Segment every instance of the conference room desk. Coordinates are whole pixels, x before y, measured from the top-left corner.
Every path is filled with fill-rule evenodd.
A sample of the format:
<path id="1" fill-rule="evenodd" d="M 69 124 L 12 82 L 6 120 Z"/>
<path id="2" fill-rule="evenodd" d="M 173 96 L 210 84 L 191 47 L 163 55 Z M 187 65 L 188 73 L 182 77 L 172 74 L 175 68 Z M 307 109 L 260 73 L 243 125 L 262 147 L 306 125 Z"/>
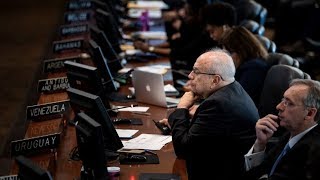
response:
<path id="1" fill-rule="evenodd" d="M 42 166 L 50 167 L 50 171 L 56 180 L 64 180 L 79 179 L 81 166 L 81 161 L 75 161 L 70 159 L 70 153 L 73 148 L 77 146 L 75 127 L 66 123 L 70 116 L 65 114 L 63 117 L 56 119 L 46 121 L 61 121 L 64 127 L 61 133 L 61 139 L 60 144 L 56 151 L 45 155 L 37 155 L 30 157 L 32 160 L 36 160 L 36 162 L 40 162 L 42 157 L 42 162 L 46 162 L 39 165 Z M 108 162 L 108 166 L 116 166 L 120 167 L 120 180 L 138 180 L 141 173 L 171 173 L 180 175 L 182 180 L 186 180 L 187 178 L 184 160 L 177 159 L 173 148 L 172 142 L 166 144 L 160 151 L 154 151 L 158 155 L 160 163 L 156 164 L 123 165 L 120 164 L 118 160 Z M 154 124 L 152 120 L 159 120 L 167 117 L 171 113 L 173 109 L 169 109 L 136 102 L 133 101 L 124 103 L 116 102 L 111 102 L 111 104 L 118 105 L 125 105 L 137 104 L 140 106 L 147 106 L 151 108 L 147 112 L 151 114 L 138 114 L 130 112 L 124 112 L 122 111 L 117 113 L 117 117 L 126 118 L 139 118 L 143 121 L 143 125 L 115 125 L 116 128 L 123 129 L 133 129 L 140 130 L 133 136 L 135 137 L 143 133 L 154 134 L 161 134 L 161 133 Z M 41 94 L 38 103 L 39 104 L 68 100 L 68 96 L 66 92 L 58 92 L 60 93 L 46 94 Z M 161 58 L 156 60 L 151 60 L 145 63 L 129 63 L 126 67 L 131 68 L 140 66 L 160 63 L 161 64 L 168 63 L 167 58 Z M 65 71 L 60 73 L 56 73 L 48 74 L 47 78 L 53 78 L 66 76 Z M 128 84 L 129 85 L 122 85 L 118 92 L 122 93 L 129 93 L 128 87 L 132 85 Z M 28 132 L 38 123 L 30 122 L 26 135 L 28 137 Z M 12 175 L 17 172 L 16 163 L 12 169 Z"/>

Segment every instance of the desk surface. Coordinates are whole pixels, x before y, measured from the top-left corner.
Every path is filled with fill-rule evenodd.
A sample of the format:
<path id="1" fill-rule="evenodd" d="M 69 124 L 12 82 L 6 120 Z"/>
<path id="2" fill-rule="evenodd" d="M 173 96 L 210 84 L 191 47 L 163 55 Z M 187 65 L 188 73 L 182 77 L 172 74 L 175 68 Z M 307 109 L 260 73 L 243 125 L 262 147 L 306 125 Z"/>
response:
<path id="1" fill-rule="evenodd" d="M 187 179 L 184 160 L 177 159 L 171 142 L 166 145 L 160 150 L 156 152 L 160 160 L 160 164 L 127 165 L 120 165 L 118 160 L 109 163 L 108 166 L 116 166 L 120 167 L 120 179 L 139 179 L 140 173 L 170 173 L 179 174 L 182 179 Z M 81 161 L 74 161 L 69 159 L 69 155 L 73 148 L 77 146 L 75 131 L 75 127 L 67 125 L 61 137 L 61 142 L 55 156 L 53 172 L 54 179 L 60 180 L 71 179 L 78 179 L 80 175 Z M 135 129 L 139 130 L 135 137 L 143 133 L 158 134 L 162 133 L 157 129 L 152 120 L 159 120 L 167 117 L 173 109 L 168 109 L 150 105 L 139 103 L 136 104 L 151 107 L 148 111 L 151 115 L 146 115 L 136 114 L 129 112 L 119 112 L 117 117 L 128 118 L 141 118 L 143 122 L 143 126 L 135 125 L 117 125 L 114 127 L 121 129 L 121 128 L 128 129 Z M 60 92 L 62 93 L 46 94 L 41 94 L 38 103 L 39 104 L 54 102 L 58 101 L 67 100 L 68 96 L 66 92 Z M 161 59 L 157 60 L 153 60 L 145 64 L 163 63 L 169 61 L 165 59 Z M 65 73 L 48 74 L 48 78 L 60 77 L 65 76 Z M 121 87 L 119 92 L 124 93 L 128 93 L 128 85 Z M 130 105 L 132 102 L 123 103 L 115 102 L 116 105 Z M 141 63 L 127 65 L 127 67 L 132 67 L 141 66 Z M 12 173 L 15 174 L 17 169 L 13 167 Z M 34 125 L 30 122 L 28 131 Z M 31 159 L 39 159 L 39 157 L 31 157 Z M 48 158 L 48 156 L 43 156 L 43 158 Z"/>

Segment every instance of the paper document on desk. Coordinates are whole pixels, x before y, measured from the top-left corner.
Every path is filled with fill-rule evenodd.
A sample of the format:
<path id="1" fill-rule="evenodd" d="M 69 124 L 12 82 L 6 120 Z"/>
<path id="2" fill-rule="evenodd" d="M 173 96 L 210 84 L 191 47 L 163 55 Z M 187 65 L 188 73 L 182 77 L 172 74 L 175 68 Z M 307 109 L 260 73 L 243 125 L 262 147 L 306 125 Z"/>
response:
<path id="1" fill-rule="evenodd" d="M 146 111 L 150 108 L 148 107 L 141 106 L 131 107 L 123 108 L 121 107 L 126 107 L 124 106 L 116 106 L 116 108 L 121 108 L 121 109 L 116 110 L 118 111 L 122 111 L 137 112 L 148 112 Z"/>
<path id="2" fill-rule="evenodd" d="M 138 130 L 126 129 L 116 129 L 116 131 L 120 138 L 132 138 L 134 134 L 138 132 Z"/>
<path id="3" fill-rule="evenodd" d="M 168 136 L 156 134 L 142 134 L 137 137 L 127 141 L 123 141 L 124 148 L 127 149 L 142 149 L 155 150 L 159 150 L 166 144 L 172 141 L 172 136 Z"/>
<path id="4" fill-rule="evenodd" d="M 144 11 L 145 13 L 145 9 L 132 9 L 134 8 L 128 10 L 128 16 L 131 18 L 139 18 Z M 149 18 L 158 19 L 162 17 L 162 13 L 161 10 L 157 9 L 151 9 L 153 10 L 148 10 L 148 14 Z"/>
<path id="5" fill-rule="evenodd" d="M 161 74 L 165 74 L 168 70 L 167 66 L 161 65 L 152 65 L 150 66 L 141 66 L 136 68 L 137 70 L 149 72 L 154 73 Z"/>
<path id="6" fill-rule="evenodd" d="M 129 8 L 134 8 L 151 9 L 168 9 L 168 5 L 166 4 L 162 1 L 130 1 L 129 3 L 128 1 L 127 8 L 131 9 Z"/>
<path id="7" fill-rule="evenodd" d="M 166 40 L 167 38 L 166 32 L 162 31 L 139 31 L 137 32 L 131 33 L 131 37 L 146 39 L 153 39 Z"/>

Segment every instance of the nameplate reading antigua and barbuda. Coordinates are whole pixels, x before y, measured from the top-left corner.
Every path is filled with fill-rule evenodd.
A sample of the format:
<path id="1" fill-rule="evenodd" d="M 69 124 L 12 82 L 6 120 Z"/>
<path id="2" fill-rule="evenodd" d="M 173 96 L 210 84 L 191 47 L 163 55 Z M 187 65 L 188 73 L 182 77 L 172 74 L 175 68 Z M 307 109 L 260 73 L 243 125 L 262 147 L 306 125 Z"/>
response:
<path id="1" fill-rule="evenodd" d="M 91 16 L 91 11 L 74 11 L 72 12 L 66 12 L 64 16 L 65 18 L 65 22 L 68 23 L 74 23 L 78 22 L 89 21 Z"/>
<path id="2" fill-rule="evenodd" d="M 62 101 L 50 103 L 35 105 L 31 106 L 27 106 L 27 119 L 35 121 L 40 121 L 58 118 L 62 117 L 63 113 L 67 111 L 70 107 L 70 101 L 68 100 L 64 101 Z"/>
<path id="3" fill-rule="evenodd" d="M 59 41 L 54 41 L 53 44 L 53 51 L 54 53 L 58 53 L 62 51 L 69 50 L 79 49 L 83 49 L 84 45 L 84 39 L 82 38 L 78 38 L 80 39 L 63 40 Z"/>
<path id="4" fill-rule="evenodd" d="M 84 1 L 73 0 L 68 2 L 67 3 L 67 10 L 76 10 L 85 9 L 89 9 L 93 6 L 92 5 L 91 1 L 83 0 Z"/>
<path id="5" fill-rule="evenodd" d="M 75 25 L 66 25 L 60 26 L 59 32 L 60 36 L 65 36 L 78 35 L 89 32 L 89 29 L 88 24 L 79 24 Z"/>
<path id="6" fill-rule="evenodd" d="M 18 175 L 9 175 L 5 176 L 0 176 L 0 180 L 19 180 L 18 177 Z"/>
<path id="7" fill-rule="evenodd" d="M 69 57 L 60 58 L 44 60 L 43 71 L 45 73 L 53 72 L 51 73 L 58 72 L 66 70 L 65 69 L 64 61 L 70 61 L 79 63 L 81 58 L 80 56 L 71 56 Z"/>
<path id="8" fill-rule="evenodd" d="M 61 77 L 57 78 L 43 79 L 38 81 L 38 92 L 47 93 L 54 93 L 63 91 L 70 87 L 70 85 L 67 77 Z"/>
<path id="9" fill-rule="evenodd" d="M 53 133 L 55 134 L 51 134 L 43 136 L 36 137 L 25 139 L 13 141 L 11 141 L 11 156 L 25 155 L 29 154 L 33 154 L 40 151 L 48 149 L 52 149 L 57 148 L 60 143 L 60 133 Z"/>

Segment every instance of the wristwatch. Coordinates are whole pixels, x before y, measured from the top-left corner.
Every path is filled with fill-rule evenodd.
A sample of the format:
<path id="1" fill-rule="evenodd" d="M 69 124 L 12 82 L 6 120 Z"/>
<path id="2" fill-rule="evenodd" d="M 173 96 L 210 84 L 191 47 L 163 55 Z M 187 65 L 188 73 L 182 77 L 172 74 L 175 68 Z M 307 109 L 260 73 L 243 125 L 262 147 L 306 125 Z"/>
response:
<path id="1" fill-rule="evenodd" d="M 151 46 L 148 48 L 149 52 L 153 52 L 155 49 L 155 47 L 153 46 Z"/>

